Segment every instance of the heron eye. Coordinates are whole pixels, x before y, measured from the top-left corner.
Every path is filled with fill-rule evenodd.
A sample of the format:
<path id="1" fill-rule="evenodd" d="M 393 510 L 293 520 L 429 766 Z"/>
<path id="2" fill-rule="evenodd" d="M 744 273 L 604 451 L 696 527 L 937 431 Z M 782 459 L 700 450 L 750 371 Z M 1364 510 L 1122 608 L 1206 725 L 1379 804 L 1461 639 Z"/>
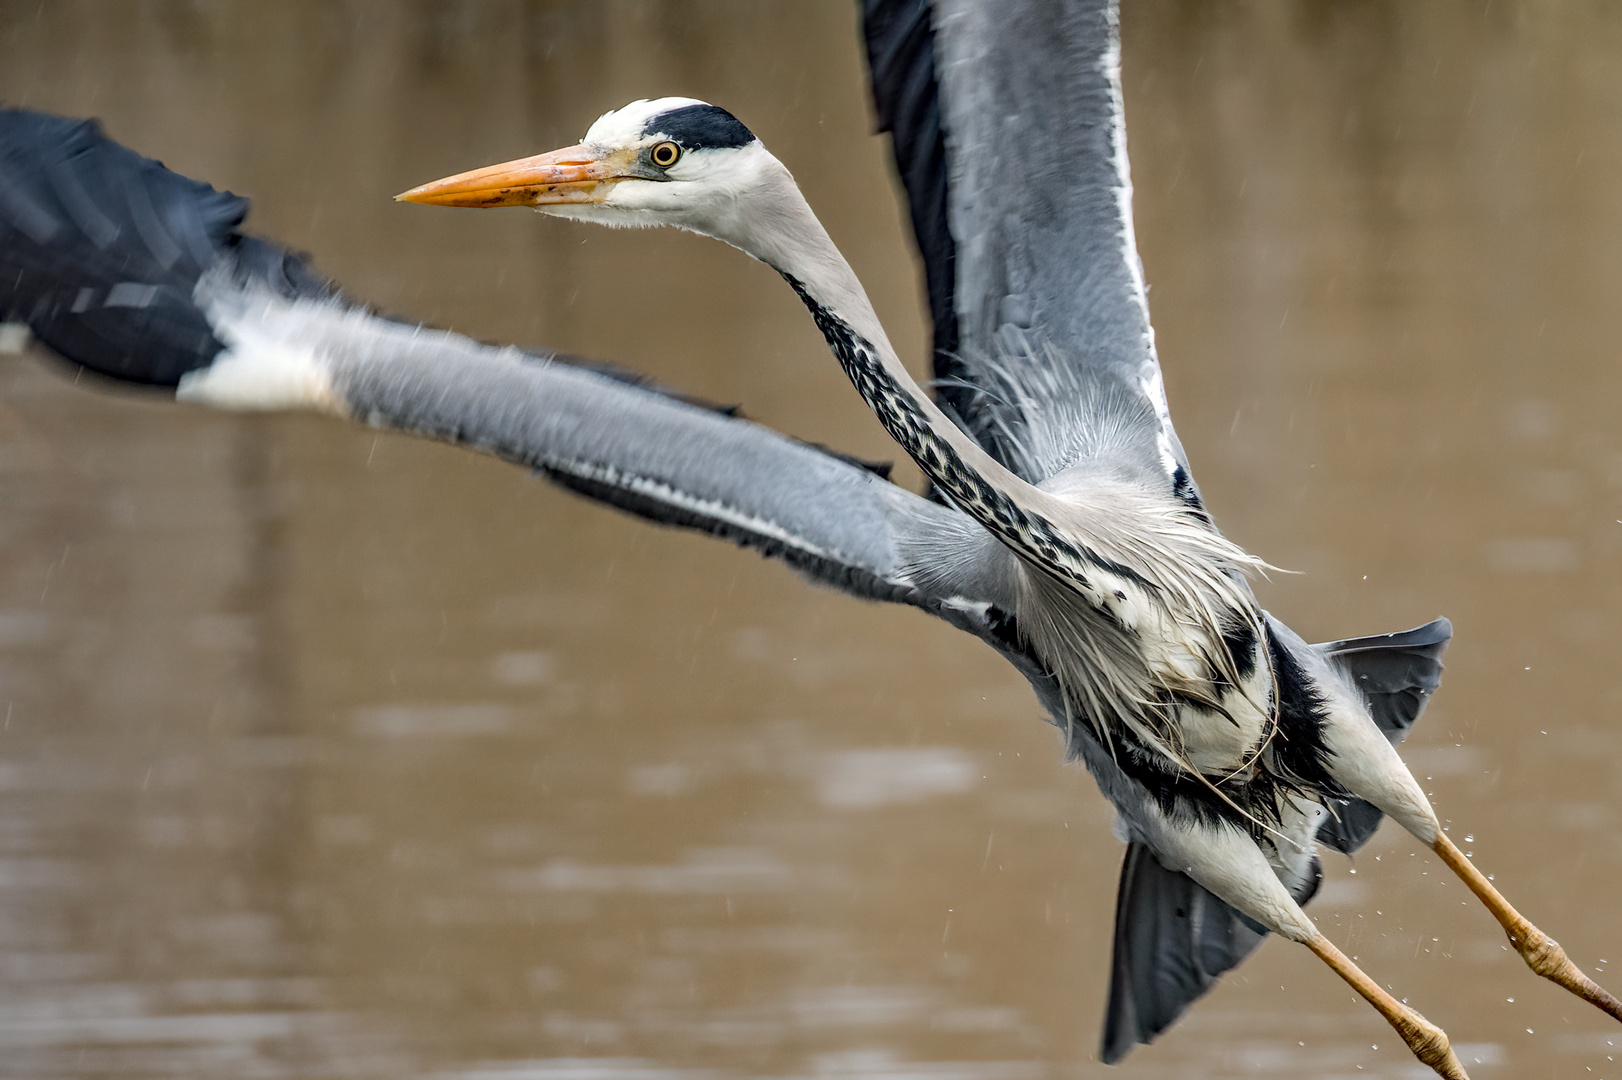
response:
<path id="1" fill-rule="evenodd" d="M 650 158 L 655 165 L 661 168 L 669 168 L 679 159 L 681 152 L 680 148 L 673 142 L 666 141 L 655 145 L 650 152 Z"/>

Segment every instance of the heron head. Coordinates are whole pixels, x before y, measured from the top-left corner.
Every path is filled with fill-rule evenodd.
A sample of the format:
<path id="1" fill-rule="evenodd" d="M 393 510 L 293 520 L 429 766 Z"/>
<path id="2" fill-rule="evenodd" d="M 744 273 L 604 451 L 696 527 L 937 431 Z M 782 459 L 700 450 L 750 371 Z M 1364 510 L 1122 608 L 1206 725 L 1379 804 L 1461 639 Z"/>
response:
<path id="1" fill-rule="evenodd" d="M 753 133 L 726 110 L 695 99 L 670 97 L 637 101 L 599 117 L 579 145 L 454 175 L 407 191 L 396 199 L 425 204 L 478 208 L 526 206 L 551 215 L 582 219 L 619 227 L 677 226 L 741 245 L 748 218 L 742 204 L 765 183 L 788 178 L 786 170 L 765 149 Z"/>

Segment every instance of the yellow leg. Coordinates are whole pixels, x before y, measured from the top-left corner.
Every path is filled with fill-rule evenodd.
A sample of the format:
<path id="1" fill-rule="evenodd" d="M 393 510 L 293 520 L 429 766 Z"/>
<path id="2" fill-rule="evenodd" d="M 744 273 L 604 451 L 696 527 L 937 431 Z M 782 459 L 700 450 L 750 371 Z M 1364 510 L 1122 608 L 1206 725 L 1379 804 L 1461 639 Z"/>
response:
<path id="1" fill-rule="evenodd" d="M 1451 1049 L 1448 1037 L 1443 1030 L 1429 1022 L 1416 1011 L 1404 1005 L 1373 981 L 1321 934 L 1317 934 L 1303 942 L 1310 949 L 1367 1001 L 1389 1022 L 1419 1060 L 1447 1080 L 1470 1080 Z"/>
<path id="2" fill-rule="evenodd" d="M 1563 948 L 1519 914 L 1443 833 L 1439 833 L 1432 848 L 1485 905 L 1504 929 L 1510 942 L 1534 972 L 1556 983 L 1600 1008 L 1618 1020 L 1622 1020 L 1622 1002 L 1598 985 L 1571 962 Z"/>

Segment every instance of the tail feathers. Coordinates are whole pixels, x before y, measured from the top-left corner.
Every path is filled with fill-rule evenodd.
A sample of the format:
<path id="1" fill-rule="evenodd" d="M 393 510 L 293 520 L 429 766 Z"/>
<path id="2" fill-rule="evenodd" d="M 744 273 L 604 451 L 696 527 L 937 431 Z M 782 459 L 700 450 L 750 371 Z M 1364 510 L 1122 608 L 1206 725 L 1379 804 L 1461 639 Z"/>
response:
<path id="1" fill-rule="evenodd" d="M 326 289 L 296 255 L 236 232 L 249 208 L 247 200 L 175 173 L 109 139 L 96 123 L 8 109 L 0 111 L 0 321 L 24 321 L 38 338 L 69 359 L 106 375 L 133 382 L 174 385 L 185 372 L 209 365 L 223 347 L 192 297 L 198 279 L 226 253 L 234 254 L 237 273 L 259 279 L 284 296 L 305 295 Z"/>
<path id="2" fill-rule="evenodd" d="M 1268 932 L 1182 873 L 1164 868 L 1145 845 L 1133 841 L 1128 847 L 1119 884 L 1109 996 L 1099 1058 L 1106 1064 L 1115 1064 L 1138 1044 L 1150 1042 L 1174 1022 L 1226 972 L 1244 960 L 1263 940 Z M 1316 890 L 1319 879 L 1315 869 L 1298 891 L 1297 901 L 1304 904 Z"/>
<path id="3" fill-rule="evenodd" d="M 1440 658 L 1452 636 L 1452 624 L 1445 617 L 1409 631 L 1343 640 L 1315 646 L 1352 679 L 1368 706 L 1374 720 L 1394 746 L 1402 741 L 1440 683 L 1443 666 Z M 1362 799 L 1328 800 L 1331 815 L 1319 830 L 1318 841 L 1347 855 L 1359 850 L 1372 836 L 1384 817 L 1379 810 Z"/>

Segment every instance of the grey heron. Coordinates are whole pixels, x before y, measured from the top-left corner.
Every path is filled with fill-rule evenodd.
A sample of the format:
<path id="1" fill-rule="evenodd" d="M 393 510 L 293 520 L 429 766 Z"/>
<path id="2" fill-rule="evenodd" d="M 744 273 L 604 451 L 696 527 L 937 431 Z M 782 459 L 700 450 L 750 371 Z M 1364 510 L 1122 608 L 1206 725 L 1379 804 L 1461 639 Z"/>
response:
<path id="1" fill-rule="evenodd" d="M 998 155 L 1000 139 L 986 131 L 978 163 L 1018 161 L 1020 183 L 976 183 L 971 164 L 953 168 L 954 195 L 987 225 L 983 233 L 949 219 L 944 232 L 967 244 L 1016 246 L 1034 269 L 1037 311 L 991 313 L 989 334 L 957 344 L 993 419 L 977 430 L 974 399 L 955 421 L 908 375 L 860 285 L 781 164 L 730 112 L 685 97 L 640 101 L 600 117 L 577 146 L 466 172 L 413 189 L 398 198 L 427 204 L 479 208 L 525 205 L 547 214 L 624 227 L 672 225 L 725 241 L 777 270 L 800 296 L 863 400 L 949 503 L 985 530 L 924 539 L 906 558 L 911 574 L 938 582 L 957 604 L 992 604 L 1017 625 L 1016 636 L 1056 684 L 1061 718 L 1077 751 L 1109 785 L 1108 763 L 1147 780 L 1154 802 L 1121 801 L 1128 830 L 1154 853 L 1260 924 L 1311 949 L 1388 1019 L 1419 1058 L 1443 1076 L 1464 1076 L 1443 1032 L 1388 994 L 1320 934 L 1295 901 L 1311 871 L 1313 838 L 1329 814 L 1324 799 L 1365 799 L 1434 850 L 1495 915 L 1530 968 L 1622 1020 L 1622 1004 L 1577 969 L 1560 947 L 1519 915 L 1446 836 L 1428 800 L 1347 680 L 1256 606 L 1243 577 L 1263 564 L 1222 539 L 1205 511 L 1170 423 L 1148 324 L 1146 295 L 1133 239 L 1114 15 L 1109 3 L 1057 10 L 1016 37 L 1033 41 L 1043 30 L 1083 45 L 1066 106 L 1096 152 L 1074 169 L 1044 173 L 1040 154 Z M 1015 213 L 997 223 L 998 188 L 1032 201 L 1052 182 L 1093 189 L 1094 228 L 1075 247 L 1042 237 Z M 988 9 L 942 7 L 935 57 L 983 51 L 990 29 Z M 953 89 L 947 76 L 938 123 L 950 127 L 955 108 L 1005 122 L 1016 115 L 994 79 Z M 1004 266 L 956 291 L 958 334 L 993 302 L 1030 301 Z M 1069 302 L 1096 320 L 1081 341 L 1050 325 L 1053 306 Z"/>
<path id="2" fill-rule="evenodd" d="M 771 482 L 802 499 L 818 483 L 814 469 L 819 465 L 790 456 L 783 475 L 740 478 L 728 470 L 740 467 L 736 461 L 721 462 L 691 458 L 668 466 L 671 474 L 663 474 L 643 460 L 624 461 L 623 433 L 556 433 L 546 430 L 503 433 L 515 441 L 506 443 L 490 426 L 512 422 L 504 408 L 535 409 L 538 416 L 547 416 L 546 408 L 556 409 L 566 421 L 569 409 L 578 407 L 590 415 L 602 415 L 603 409 L 642 399 L 626 394 L 611 394 L 589 380 L 575 384 L 566 379 L 533 385 L 517 378 L 506 384 L 494 379 L 481 385 L 480 379 L 457 368 L 457 377 L 465 379 L 465 385 L 451 385 L 448 376 L 406 369 L 389 371 L 367 369 L 368 356 L 349 364 L 350 356 L 335 362 L 334 355 L 348 351 L 363 352 L 364 348 L 403 348 L 403 341 L 390 339 L 382 332 L 388 329 L 355 317 L 350 325 L 328 328 L 333 336 L 323 340 L 314 321 L 301 322 L 291 315 L 277 327 L 271 325 L 275 320 L 247 302 L 233 308 L 235 300 L 229 288 L 212 287 L 203 293 L 216 311 L 212 325 L 222 332 L 235 332 L 229 355 L 215 354 L 213 366 L 198 365 L 196 370 L 222 375 L 257 374 L 265 378 L 234 383 L 229 379 L 215 379 L 212 391 L 230 401 L 225 387 L 256 387 L 259 393 L 270 387 L 293 398 L 321 386 L 323 377 L 342 367 L 337 389 L 329 377 L 328 395 L 317 395 L 320 406 L 389 423 L 407 422 L 423 430 L 456 436 L 499 448 L 522 459 L 515 445 L 527 445 L 522 440 L 534 438 L 547 449 L 550 459 L 536 452 L 542 465 L 550 463 L 579 487 L 597 486 L 625 504 L 636 506 L 639 498 L 657 514 L 678 519 L 681 512 L 693 513 L 693 521 L 723 532 L 728 526 L 768 547 L 773 540 L 772 528 L 795 539 L 787 544 L 809 563 L 824 555 L 828 566 L 862 554 L 864 542 L 881 556 L 886 554 L 878 541 L 861 536 L 862 523 L 854 521 L 847 527 L 852 536 L 830 535 L 837 525 L 819 519 L 833 503 L 834 495 L 828 495 L 829 503 L 813 503 L 804 519 L 790 519 L 787 507 L 764 504 L 771 496 L 759 489 Z M 125 277 L 98 294 L 94 281 L 80 287 L 92 289 L 81 322 L 92 325 L 94 319 L 159 308 L 172 297 L 151 297 L 126 289 L 115 292 L 116 288 L 135 279 Z M 979 533 L 955 516 L 943 515 L 939 524 L 925 517 L 922 525 L 908 520 L 894 527 L 894 535 L 919 547 L 933 542 L 944 547 L 955 533 L 978 543 L 984 542 Z M 916 565 L 892 563 L 880 564 L 892 570 L 899 565 L 906 572 L 886 578 L 900 590 L 915 589 L 918 595 L 933 596 L 944 606 L 967 598 L 972 602 L 967 611 L 955 610 L 955 616 L 970 621 L 975 614 L 972 603 L 990 603 L 964 591 L 946 591 L 942 584 L 920 579 Z M 313 337 L 313 362 L 301 367 L 297 362 L 305 354 L 291 349 L 279 362 L 246 371 L 238 363 L 257 355 L 252 344 L 281 342 L 271 331 L 287 331 L 287 342 L 309 344 Z M 721 440 L 721 431 L 737 432 L 737 428 L 718 425 L 704 428 L 696 418 L 688 428 L 685 416 L 681 425 L 672 420 L 666 431 L 639 430 L 637 434 L 667 453 L 670 447 L 658 440 L 678 437 Z M 735 444 L 706 444 L 707 451 L 723 457 L 733 447 L 740 459 L 757 454 L 769 459 L 768 451 L 739 435 Z M 985 437 L 1012 453 L 1012 447 L 1025 445 L 1026 439 L 1017 429 L 1000 436 L 996 424 L 979 428 Z M 509 390 L 518 395 L 502 403 L 471 407 L 456 395 L 472 398 L 482 394 L 497 395 Z M 425 359 L 452 360 L 455 349 L 434 356 L 429 350 L 435 346 L 447 349 L 453 338 L 411 343 L 423 347 Z M 1004 318 L 1016 328 L 1031 317 L 1019 317 L 1017 296 L 1006 307 L 992 312 L 992 317 Z M 96 222 L 64 194 L 64 206 L 75 223 L 87 228 Z M 1005 644 L 1010 640 L 1022 651 L 1025 644 L 1008 630 L 1018 631 L 1020 623 L 1003 621 Z M 205 397 L 206 376 L 190 380 L 186 393 Z M 627 429 L 638 422 L 641 414 L 628 411 L 614 418 Z M 67 333 L 66 327 L 74 323 L 63 310 L 57 327 L 45 329 L 47 333 Z M 987 606 L 987 625 L 1008 614 L 1008 608 Z M 582 447 L 568 443 L 569 438 L 587 439 L 596 434 L 603 441 Z M 235 244 L 238 254 L 246 259 L 257 251 L 245 242 Z M 707 470 L 716 470 L 715 490 L 702 487 Z M 974 401 L 957 407 L 960 417 L 973 417 Z M 552 389 L 557 383 L 580 391 L 572 401 L 563 391 Z M 1052 311 L 1043 309 L 1038 296 L 1035 306 L 1045 321 Z M 297 264 L 283 262 L 280 267 L 292 277 Z M 445 395 L 437 405 L 422 399 L 431 394 Z M 991 397 L 1002 397 L 994 386 L 980 388 Z M 78 293 L 73 294 L 71 303 L 63 301 L 63 309 L 78 306 Z M 1440 647 L 1435 640 L 1410 645 L 1426 648 Z M 972 376 L 959 377 L 965 386 L 977 385 Z M 853 516 L 860 508 L 854 495 L 849 508 Z M 958 260 L 966 272 L 971 269 L 971 258 Z M 543 391 L 551 396 L 547 401 L 531 401 Z M 475 365 L 467 370 L 482 375 L 491 373 Z M 236 402 L 249 403 L 254 399 L 245 392 Z M 1033 392 L 1033 388 L 1016 383 L 1012 389 Z M 964 359 L 971 365 L 975 359 L 963 347 Z M 1001 415 L 1018 420 L 1017 409 Z M 972 343 L 976 334 L 967 332 L 962 338 Z M 882 506 L 888 495 L 872 497 Z M 1041 468 L 1047 463 L 1039 458 L 1032 467 Z M 805 542 L 813 539 L 826 541 L 819 546 Z M 295 281 L 294 296 L 304 295 Z M 1056 708 L 1055 715 L 1069 715 L 1065 710 Z M 1442 636 L 1440 631 L 1432 630 L 1430 638 Z M 655 412 L 661 419 L 669 419 L 666 413 Z M 1088 227 L 1088 219 L 1083 215 L 1082 227 Z M 149 300 L 144 306 L 132 301 Z M 377 331 L 376 338 L 363 336 Z M 313 314 L 306 308 L 299 315 Z M 965 240 L 975 235 L 971 229 Z"/>

